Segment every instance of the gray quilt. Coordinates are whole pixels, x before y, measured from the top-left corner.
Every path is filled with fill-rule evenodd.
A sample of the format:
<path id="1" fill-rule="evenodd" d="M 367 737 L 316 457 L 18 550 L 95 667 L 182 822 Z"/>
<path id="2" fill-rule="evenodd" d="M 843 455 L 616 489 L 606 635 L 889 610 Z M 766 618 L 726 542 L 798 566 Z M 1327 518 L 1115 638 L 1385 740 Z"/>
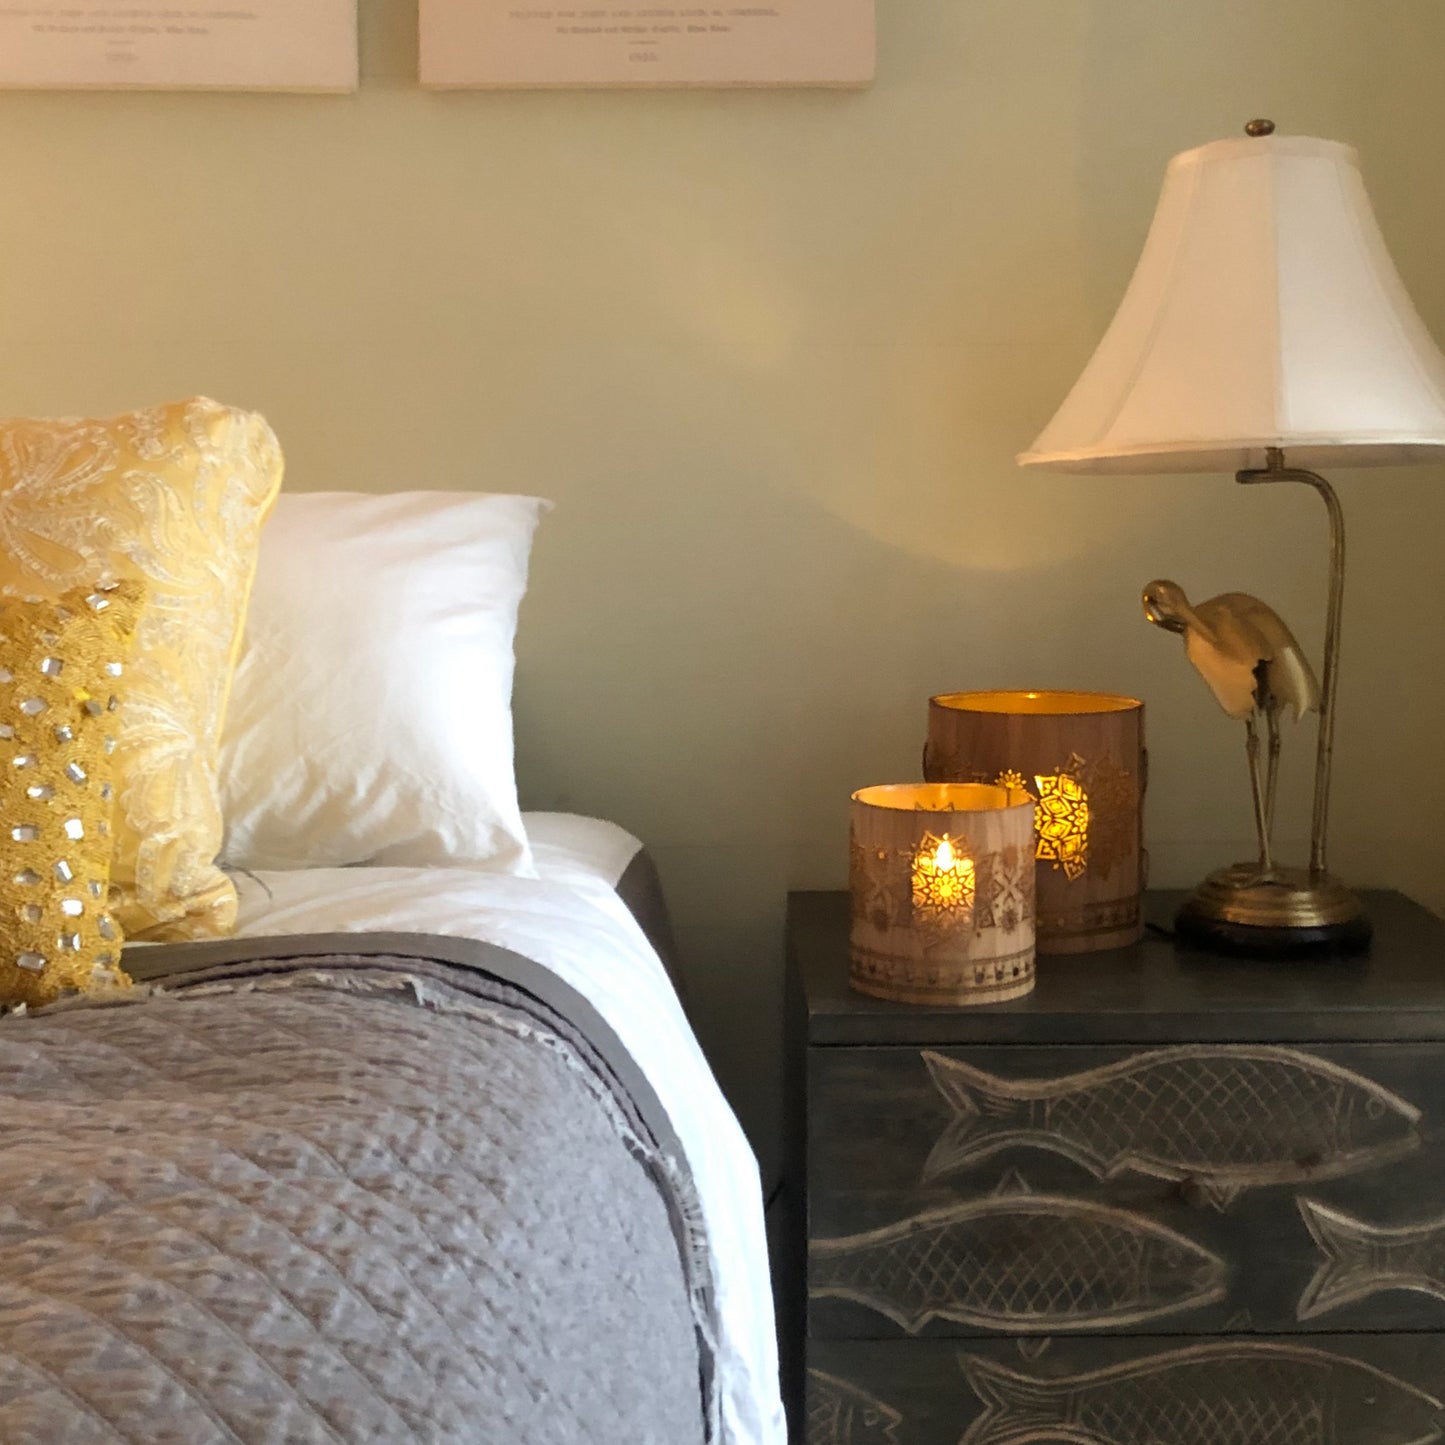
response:
<path id="1" fill-rule="evenodd" d="M 126 963 L 159 985 L 126 1004 L 63 1007 L 0 1022 L 0 1441 L 52 1445 L 462 1441 L 526 1445 L 699 1445 L 712 1438 L 710 1301 L 696 1209 L 675 1141 L 648 1087 L 585 1002 L 515 954 L 449 940 L 347 936 L 137 950 Z"/>

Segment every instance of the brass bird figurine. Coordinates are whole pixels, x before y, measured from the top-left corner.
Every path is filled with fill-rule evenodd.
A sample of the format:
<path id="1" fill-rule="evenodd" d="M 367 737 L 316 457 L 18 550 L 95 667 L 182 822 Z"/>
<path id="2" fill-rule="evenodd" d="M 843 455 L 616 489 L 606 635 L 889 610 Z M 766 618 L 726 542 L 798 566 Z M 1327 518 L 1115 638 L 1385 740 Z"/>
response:
<path id="1" fill-rule="evenodd" d="M 1272 837 L 1280 745 L 1280 713 L 1292 710 L 1295 721 L 1320 708 L 1320 687 L 1313 668 L 1287 625 L 1270 606 L 1248 594 L 1231 591 L 1192 606 L 1181 587 L 1161 578 L 1148 584 L 1143 593 L 1144 614 L 1151 623 L 1184 636 L 1186 654 L 1228 716 L 1244 721 L 1259 850 L 1260 882 L 1273 877 Z M 1258 719 L 1264 716 L 1268 756 L 1262 769 Z"/>

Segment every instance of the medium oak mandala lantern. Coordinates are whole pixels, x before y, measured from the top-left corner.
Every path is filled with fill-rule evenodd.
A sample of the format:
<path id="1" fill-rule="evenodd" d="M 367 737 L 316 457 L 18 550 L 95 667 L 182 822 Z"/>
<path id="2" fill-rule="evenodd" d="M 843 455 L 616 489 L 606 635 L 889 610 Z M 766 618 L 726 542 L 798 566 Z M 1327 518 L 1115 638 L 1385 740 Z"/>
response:
<path id="1" fill-rule="evenodd" d="M 1003 1002 L 1029 993 L 1034 983 L 1034 930 L 1033 799 L 1019 789 L 976 785 L 902 784 L 866 788 L 853 795 L 850 808 L 851 984 L 858 991 L 897 1002 L 954 1006 Z"/>

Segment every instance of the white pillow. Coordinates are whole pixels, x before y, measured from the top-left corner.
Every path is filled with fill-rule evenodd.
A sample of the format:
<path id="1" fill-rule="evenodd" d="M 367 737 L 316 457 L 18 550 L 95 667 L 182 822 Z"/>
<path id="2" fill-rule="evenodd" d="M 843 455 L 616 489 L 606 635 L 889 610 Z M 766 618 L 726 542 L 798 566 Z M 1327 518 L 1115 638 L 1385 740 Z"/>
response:
<path id="1" fill-rule="evenodd" d="M 222 861 L 240 869 L 286 869 L 357 864 L 416 866 L 463 863 L 496 872 L 536 876 L 516 794 L 511 707 L 514 635 L 535 527 L 548 502 L 520 496 L 413 492 L 379 496 L 348 493 L 282 494 L 262 536 L 246 631 L 221 742 L 221 791 L 227 830 Z"/>

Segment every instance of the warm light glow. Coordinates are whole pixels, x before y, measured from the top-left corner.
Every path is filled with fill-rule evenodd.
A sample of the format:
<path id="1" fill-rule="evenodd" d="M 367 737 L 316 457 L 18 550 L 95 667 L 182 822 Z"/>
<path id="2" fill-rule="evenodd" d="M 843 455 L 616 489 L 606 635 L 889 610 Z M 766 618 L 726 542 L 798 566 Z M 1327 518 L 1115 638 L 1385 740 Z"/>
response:
<path id="1" fill-rule="evenodd" d="M 1051 862 L 1072 881 L 1086 872 L 1088 861 L 1089 806 L 1087 792 L 1076 776 L 1062 771 L 1055 775 L 1035 775 L 1038 797 L 1035 815 L 1037 841 L 1036 858 Z"/>
<path id="2" fill-rule="evenodd" d="M 916 851 L 912 868 L 912 895 L 914 908 L 930 912 L 957 913 L 972 909 L 975 894 L 976 872 L 972 858 L 963 853 L 947 833 L 940 838 L 927 833 Z"/>
<path id="3" fill-rule="evenodd" d="M 1011 690 L 991 690 L 941 694 L 930 699 L 934 706 L 967 713 L 1037 716 L 1090 716 L 1138 710 L 1143 706 L 1139 700 L 1122 695 L 1074 691 Z"/>

